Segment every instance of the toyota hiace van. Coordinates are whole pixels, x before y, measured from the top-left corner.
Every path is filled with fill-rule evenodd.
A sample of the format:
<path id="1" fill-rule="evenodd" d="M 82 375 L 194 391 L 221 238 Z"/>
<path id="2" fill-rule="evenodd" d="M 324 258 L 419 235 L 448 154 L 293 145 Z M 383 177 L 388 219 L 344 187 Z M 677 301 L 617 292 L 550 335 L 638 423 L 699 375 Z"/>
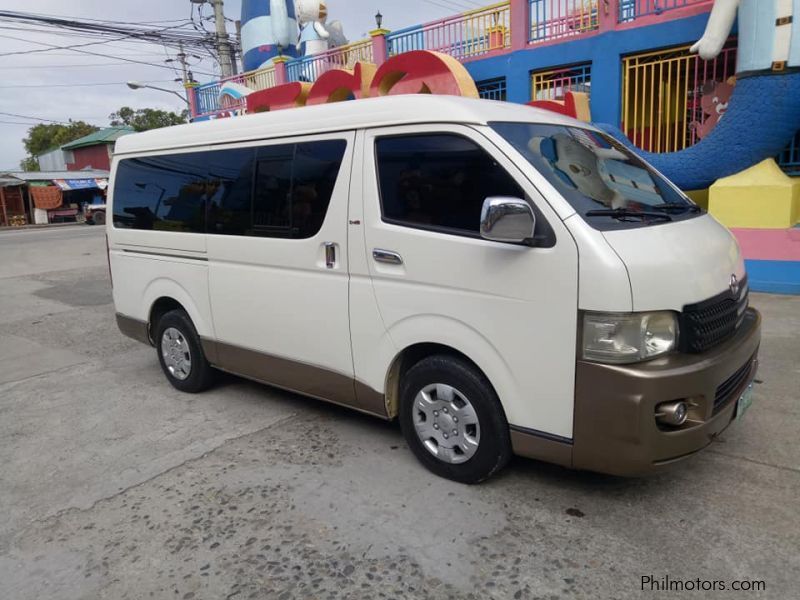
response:
<path id="1" fill-rule="evenodd" d="M 582 469 L 627 476 L 644 475 L 686 458 L 706 447 L 750 406 L 760 340 L 760 315 L 751 307 L 743 257 L 732 234 L 624 146 L 588 124 L 526 106 L 442 96 L 410 95 L 362 100 L 221 119 L 127 136 L 117 142 L 109 198 L 107 233 L 117 319 L 122 332 L 154 347 L 168 382 L 189 394 L 207 390 L 217 369 L 388 419 L 398 419 L 410 449 L 433 473 L 469 484 L 482 481 L 503 467 L 513 454 Z"/>

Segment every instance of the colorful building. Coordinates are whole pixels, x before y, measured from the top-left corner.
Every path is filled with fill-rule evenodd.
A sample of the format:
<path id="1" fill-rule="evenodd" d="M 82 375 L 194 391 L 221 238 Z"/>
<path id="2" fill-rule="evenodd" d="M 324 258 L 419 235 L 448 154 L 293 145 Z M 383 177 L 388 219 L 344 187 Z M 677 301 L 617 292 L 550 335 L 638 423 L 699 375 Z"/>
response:
<path id="1" fill-rule="evenodd" d="M 758 110 L 758 79 L 736 81 L 738 37 L 735 27 L 718 57 L 707 61 L 690 52 L 690 47 L 704 36 L 713 0 L 509 0 L 447 18 L 391 32 L 379 28 L 367 39 L 309 57 L 276 60 L 274 65 L 224 81 L 209 83 L 189 90 L 193 116 L 196 121 L 244 113 L 247 99 L 240 94 L 222 94 L 228 84 L 239 89 L 261 90 L 289 82 L 311 82 L 330 69 L 352 68 L 357 62 L 381 64 L 390 57 L 414 50 L 432 50 L 452 56 L 465 65 L 483 98 L 521 103 L 562 99 L 569 90 L 589 94 L 592 120 L 620 130 L 640 151 L 664 155 L 665 165 L 685 149 L 701 148 L 700 142 L 711 135 L 727 109 L 748 87 L 748 110 Z M 729 157 L 725 148 L 705 152 L 701 160 L 691 160 L 695 174 L 685 179 L 687 191 L 736 233 L 746 254 L 755 290 L 800 293 L 800 206 L 800 134 L 794 136 L 799 103 L 793 95 L 792 118 L 777 117 L 762 128 L 753 127 L 727 134 L 740 137 L 746 147 L 757 147 L 768 132 L 781 141 L 773 160 L 757 166 L 741 155 L 734 171 L 718 169 Z M 760 113 L 767 114 L 776 107 L 766 100 Z M 771 190 L 769 203 L 759 196 L 765 186 Z M 737 120 L 747 119 L 740 99 Z M 702 181 L 702 189 L 691 189 L 691 182 Z M 780 81 L 797 83 L 797 74 Z"/>

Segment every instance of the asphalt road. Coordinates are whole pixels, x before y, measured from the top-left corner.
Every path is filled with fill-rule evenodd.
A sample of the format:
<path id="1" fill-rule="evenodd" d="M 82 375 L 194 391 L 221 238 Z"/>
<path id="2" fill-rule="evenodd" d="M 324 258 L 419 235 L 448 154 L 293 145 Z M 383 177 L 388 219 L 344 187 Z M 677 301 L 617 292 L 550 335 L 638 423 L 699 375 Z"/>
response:
<path id="1" fill-rule="evenodd" d="M 397 427 L 331 406 L 226 376 L 215 390 L 195 397 L 173 391 L 160 372 L 155 351 L 120 336 L 114 322 L 102 230 L 86 227 L 0 233 L 0 598 L 12 600 L 163 598 L 191 599 L 250 598 L 530 598 L 751 597 L 784 599 L 796 596 L 800 569 L 800 360 L 800 298 L 756 295 L 753 302 L 766 315 L 760 379 L 751 411 L 706 452 L 672 472 L 647 479 L 628 480 L 575 472 L 518 458 L 501 476 L 472 488 L 437 479 L 419 466 L 405 445 Z M 764 581 L 766 592 L 641 594 L 642 576 L 657 580 Z"/>

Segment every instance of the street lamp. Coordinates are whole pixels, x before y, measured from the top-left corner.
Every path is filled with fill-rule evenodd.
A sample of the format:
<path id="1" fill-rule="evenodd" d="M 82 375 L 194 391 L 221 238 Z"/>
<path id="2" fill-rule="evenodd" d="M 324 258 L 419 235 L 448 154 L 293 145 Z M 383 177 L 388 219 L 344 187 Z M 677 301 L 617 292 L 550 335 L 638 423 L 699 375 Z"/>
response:
<path id="1" fill-rule="evenodd" d="M 379 10 L 378 12 L 375 16 L 376 23 L 377 25 L 377 29 L 382 29 L 383 16 Z"/>
<path id="2" fill-rule="evenodd" d="M 188 105 L 189 105 L 189 100 L 178 92 L 164 88 L 159 87 L 134 81 L 130 81 L 126 83 L 128 87 L 133 90 L 146 89 L 151 89 L 168 93 L 175 95 L 178 97 Z"/>

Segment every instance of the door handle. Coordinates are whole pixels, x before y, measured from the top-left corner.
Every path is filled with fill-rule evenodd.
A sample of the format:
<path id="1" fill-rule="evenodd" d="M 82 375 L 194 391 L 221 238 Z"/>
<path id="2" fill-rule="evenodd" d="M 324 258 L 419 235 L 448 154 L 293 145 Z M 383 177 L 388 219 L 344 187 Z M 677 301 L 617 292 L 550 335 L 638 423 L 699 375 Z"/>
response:
<path id="1" fill-rule="evenodd" d="M 329 269 L 334 269 L 336 262 L 336 244 L 329 242 L 325 244 L 325 253 L 326 267 Z"/>
<path id="2" fill-rule="evenodd" d="M 374 249 L 372 255 L 373 253 L 373 259 L 377 262 L 396 265 L 403 265 L 403 259 L 398 253 L 390 251 L 378 249 Z"/>

